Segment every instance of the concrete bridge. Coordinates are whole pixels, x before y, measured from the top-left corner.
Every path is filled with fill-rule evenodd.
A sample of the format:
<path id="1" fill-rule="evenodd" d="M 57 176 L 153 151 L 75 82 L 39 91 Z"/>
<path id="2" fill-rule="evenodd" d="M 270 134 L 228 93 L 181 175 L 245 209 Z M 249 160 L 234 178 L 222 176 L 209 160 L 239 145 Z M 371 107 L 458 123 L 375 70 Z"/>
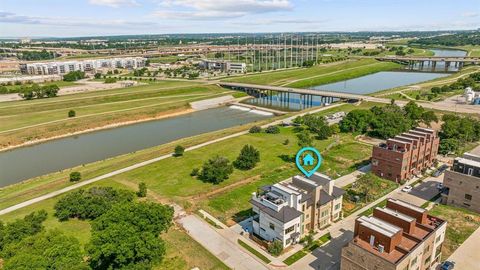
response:
<path id="1" fill-rule="evenodd" d="M 273 97 L 275 94 L 288 100 L 291 94 L 299 94 L 302 104 L 308 104 L 313 102 L 312 96 L 320 96 L 325 103 L 333 103 L 334 99 L 364 101 L 369 101 L 383 103 L 390 103 L 389 99 L 375 97 L 363 95 L 330 91 L 326 90 L 317 90 L 277 86 L 263 85 L 251 84 L 228 82 L 219 82 L 218 85 L 222 87 L 243 91 L 250 95 L 258 97 Z"/>
<path id="2" fill-rule="evenodd" d="M 461 69 L 465 63 L 470 63 L 476 65 L 480 64 L 480 57 L 470 57 L 466 56 L 462 57 L 450 57 L 428 56 L 387 56 L 385 57 L 377 57 L 374 59 L 381 61 L 390 61 L 403 63 L 413 67 L 413 65 L 418 64 L 423 68 L 425 64 L 435 69 L 438 62 L 444 62 L 446 71 L 452 65 Z"/>

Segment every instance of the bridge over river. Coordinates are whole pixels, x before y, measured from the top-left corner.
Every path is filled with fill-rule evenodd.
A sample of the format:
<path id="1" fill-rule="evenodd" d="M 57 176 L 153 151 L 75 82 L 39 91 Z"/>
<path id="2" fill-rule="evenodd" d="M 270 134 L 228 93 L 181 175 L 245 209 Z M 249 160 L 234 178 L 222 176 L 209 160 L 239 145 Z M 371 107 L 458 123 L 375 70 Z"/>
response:
<path id="1" fill-rule="evenodd" d="M 448 56 L 444 57 L 438 56 L 388 56 L 384 57 L 377 57 L 374 59 L 381 61 L 391 61 L 396 62 L 405 63 L 412 67 L 416 64 L 419 64 L 422 69 L 424 65 L 433 66 L 434 70 L 438 62 L 445 63 L 445 69 L 447 70 L 452 64 L 456 67 L 461 68 L 466 63 L 468 63 L 476 65 L 480 64 L 480 57 L 458 56 Z"/>

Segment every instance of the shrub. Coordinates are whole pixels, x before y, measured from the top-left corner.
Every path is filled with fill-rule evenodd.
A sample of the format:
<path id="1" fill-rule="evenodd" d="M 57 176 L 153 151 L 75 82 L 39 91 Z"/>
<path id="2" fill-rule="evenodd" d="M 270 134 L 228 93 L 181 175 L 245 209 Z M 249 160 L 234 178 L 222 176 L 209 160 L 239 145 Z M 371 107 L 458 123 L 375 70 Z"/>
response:
<path id="1" fill-rule="evenodd" d="M 260 161 L 260 152 L 252 146 L 250 145 L 245 145 L 242 149 L 239 155 L 235 161 L 234 162 L 234 166 L 239 169 L 244 170 L 248 170 L 254 168 L 256 164 Z"/>
<path id="2" fill-rule="evenodd" d="M 196 168 L 192 169 L 192 170 L 190 174 L 190 176 L 192 176 L 193 177 L 198 175 L 200 170 L 199 168 Z"/>
<path id="3" fill-rule="evenodd" d="M 146 183 L 142 182 L 141 181 L 138 185 L 138 189 L 137 196 L 140 197 L 146 197 L 147 193 L 147 187 Z"/>
<path id="4" fill-rule="evenodd" d="M 185 149 L 183 146 L 179 145 L 177 145 L 174 150 L 174 156 L 178 157 L 179 156 L 183 156 Z"/>
<path id="5" fill-rule="evenodd" d="M 250 128 L 249 133 L 260 133 L 262 130 L 262 128 L 258 126 L 254 126 Z"/>
<path id="6" fill-rule="evenodd" d="M 102 75 L 101 73 L 95 73 L 94 78 L 96 79 L 100 79 Z"/>
<path id="7" fill-rule="evenodd" d="M 116 83 L 117 81 L 117 79 L 112 77 L 108 77 L 110 78 L 105 79 L 104 83 L 108 84 L 111 83 Z"/>
<path id="8" fill-rule="evenodd" d="M 76 182 L 81 180 L 81 173 L 77 171 L 73 172 L 71 172 L 70 175 L 70 181 L 72 182 Z"/>
<path id="9" fill-rule="evenodd" d="M 286 140 L 282 143 L 285 145 L 288 145 L 290 141 L 288 140 L 290 139 L 284 139 Z"/>
<path id="10" fill-rule="evenodd" d="M 200 179 L 206 182 L 209 182 L 214 184 L 218 184 L 226 180 L 233 171 L 233 167 L 230 163 L 228 159 L 224 157 L 217 156 L 204 163 L 202 170 L 199 176 Z"/>
<path id="11" fill-rule="evenodd" d="M 76 81 L 85 78 L 85 72 L 79 71 L 71 71 L 63 76 L 63 80 L 66 81 Z"/>
<path id="12" fill-rule="evenodd" d="M 275 256 L 279 256 L 282 253 L 283 249 L 283 243 L 278 240 L 274 240 L 273 242 L 269 244 L 267 249 L 269 253 L 270 253 Z"/>
<path id="13" fill-rule="evenodd" d="M 68 115 L 69 118 L 74 117 L 76 116 L 76 112 L 73 110 L 69 110 Z"/>
<path id="14" fill-rule="evenodd" d="M 267 133 L 272 134 L 276 134 L 280 133 L 280 130 L 278 126 L 270 126 L 266 128 L 265 131 Z"/>

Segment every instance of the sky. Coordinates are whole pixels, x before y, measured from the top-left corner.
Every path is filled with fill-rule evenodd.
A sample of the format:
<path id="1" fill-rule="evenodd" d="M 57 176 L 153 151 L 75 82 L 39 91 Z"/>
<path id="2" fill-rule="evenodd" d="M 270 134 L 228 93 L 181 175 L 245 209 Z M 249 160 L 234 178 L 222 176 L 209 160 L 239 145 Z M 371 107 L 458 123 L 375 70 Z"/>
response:
<path id="1" fill-rule="evenodd" d="M 0 37 L 63 37 L 140 34 L 205 33 L 220 33 L 297 32 L 352 31 L 395 31 L 424 30 L 451 30 L 476 29 L 480 28 L 480 0 L 0 0 Z"/>

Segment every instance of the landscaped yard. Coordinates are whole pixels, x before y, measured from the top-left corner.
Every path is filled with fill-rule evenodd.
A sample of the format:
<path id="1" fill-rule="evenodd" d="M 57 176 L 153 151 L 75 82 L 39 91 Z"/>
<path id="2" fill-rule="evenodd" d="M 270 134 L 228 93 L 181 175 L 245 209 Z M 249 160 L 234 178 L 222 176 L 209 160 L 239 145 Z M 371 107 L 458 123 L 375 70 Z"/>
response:
<path id="1" fill-rule="evenodd" d="M 319 239 L 313 242 L 312 244 L 305 247 L 301 250 L 295 253 L 284 260 L 283 262 L 289 266 L 293 264 L 305 256 L 324 244 L 331 240 L 331 236 L 330 233 L 325 233 L 327 234 L 322 235 Z"/>
<path id="2" fill-rule="evenodd" d="M 460 208 L 444 205 L 437 205 L 432 209 L 430 210 L 429 214 L 440 218 L 445 220 L 448 222 L 447 227 L 445 240 L 443 244 L 442 251 L 442 258 L 447 258 L 470 236 L 480 225 L 480 214 L 470 211 L 466 209 Z"/>

